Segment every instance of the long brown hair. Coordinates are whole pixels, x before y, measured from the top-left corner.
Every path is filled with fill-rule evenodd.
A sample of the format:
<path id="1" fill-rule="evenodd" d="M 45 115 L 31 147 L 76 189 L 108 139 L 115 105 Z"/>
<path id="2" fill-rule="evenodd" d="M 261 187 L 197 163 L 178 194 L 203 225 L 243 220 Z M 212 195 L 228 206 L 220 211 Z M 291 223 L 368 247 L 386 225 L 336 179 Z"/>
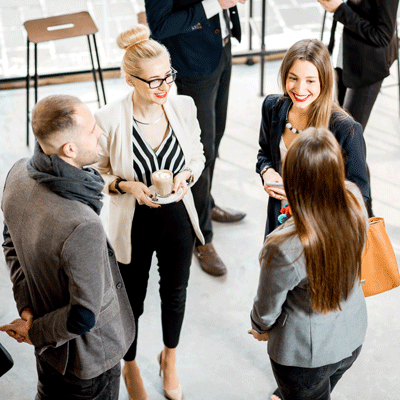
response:
<path id="1" fill-rule="evenodd" d="M 320 94 L 310 106 L 310 110 L 307 127 L 329 128 L 329 124 L 333 111 L 337 111 L 344 117 L 348 115 L 338 104 L 334 103 L 333 90 L 334 81 L 333 74 L 333 69 L 330 58 L 330 55 L 325 45 L 317 39 L 305 39 L 299 41 L 292 45 L 286 53 L 279 70 L 280 83 L 285 97 L 289 97 L 286 88 L 286 81 L 290 70 L 296 60 L 310 61 L 317 69 L 319 74 L 320 88 Z"/>
<path id="2" fill-rule="evenodd" d="M 360 267 L 362 252 L 366 236 L 366 223 L 363 211 L 355 196 L 346 188 L 344 163 L 340 147 L 333 134 L 324 128 L 308 128 L 297 137 L 289 148 L 283 165 L 282 176 L 295 227 L 294 231 L 286 234 L 274 235 L 267 239 L 261 256 L 266 258 L 268 268 L 273 255 L 270 250 L 276 248 L 290 237 L 297 235 L 301 241 L 303 246 L 309 285 L 309 291 L 313 310 L 323 313 L 341 309 L 340 302 L 346 299 L 360 275 Z"/>

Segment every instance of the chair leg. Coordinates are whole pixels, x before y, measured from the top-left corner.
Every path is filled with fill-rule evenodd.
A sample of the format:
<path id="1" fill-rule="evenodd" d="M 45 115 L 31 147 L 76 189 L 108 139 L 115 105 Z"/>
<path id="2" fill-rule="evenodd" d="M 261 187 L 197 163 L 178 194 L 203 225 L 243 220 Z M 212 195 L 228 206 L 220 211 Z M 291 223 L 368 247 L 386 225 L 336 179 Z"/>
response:
<path id="1" fill-rule="evenodd" d="M 261 43 L 260 76 L 260 96 L 264 96 L 264 85 L 265 53 L 265 37 L 266 29 L 267 13 L 267 9 L 266 0 L 262 0 L 261 8 L 262 10 L 262 14 L 261 38 Z"/>
<path id="2" fill-rule="evenodd" d="M 34 54 L 35 72 L 34 78 L 35 88 L 35 104 L 37 103 L 38 99 L 38 62 L 37 47 L 37 43 L 35 43 L 34 46 Z"/>
<path id="3" fill-rule="evenodd" d="M 398 78 L 398 83 L 399 99 L 399 118 L 400 116 L 400 65 L 399 54 L 398 57 L 397 62 Z"/>
<path id="4" fill-rule="evenodd" d="M 253 46 L 252 45 L 252 39 L 253 31 L 252 27 L 251 22 L 253 19 L 253 1 L 251 0 L 249 2 L 249 22 L 248 26 L 249 32 L 249 50 L 252 50 Z"/>
<path id="5" fill-rule="evenodd" d="M 97 81 L 96 72 L 95 66 L 93 58 L 92 49 L 89 35 L 87 35 L 88 45 L 89 47 L 90 57 L 92 65 L 93 80 L 94 80 L 97 97 L 99 108 L 101 107 L 100 98 Z"/>
<path id="6" fill-rule="evenodd" d="M 100 82 L 103 94 L 104 104 L 107 104 L 105 91 L 104 86 L 102 71 L 100 64 L 98 51 L 96 39 L 94 34 L 92 35 L 93 39 L 94 45 L 97 62 L 99 75 Z"/>
<path id="7" fill-rule="evenodd" d="M 30 59 L 30 42 L 28 38 L 27 43 L 27 66 L 26 87 L 26 145 L 29 147 L 30 122 L 30 117 L 29 112 L 30 114 L 29 104 L 30 90 L 29 92 L 30 86 L 30 71 L 29 67 Z"/>
<path id="8" fill-rule="evenodd" d="M 324 32 L 326 19 L 327 11 L 325 11 L 324 14 L 322 23 L 321 36 L 321 43 L 323 40 Z"/>
<path id="9" fill-rule="evenodd" d="M 398 78 L 398 82 L 399 100 L 399 118 L 400 116 L 400 67 L 399 50 L 399 43 L 398 28 L 396 24 L 396 33 L 397 47 L 397 66 Z"/>

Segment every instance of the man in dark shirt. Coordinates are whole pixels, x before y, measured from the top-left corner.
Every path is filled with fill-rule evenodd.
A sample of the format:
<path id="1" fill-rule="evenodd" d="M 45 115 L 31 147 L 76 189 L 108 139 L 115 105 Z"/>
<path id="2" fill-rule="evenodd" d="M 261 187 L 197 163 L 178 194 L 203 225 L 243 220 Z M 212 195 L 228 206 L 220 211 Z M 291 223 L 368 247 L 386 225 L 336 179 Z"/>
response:
<path id="1" fill-rule="evenodd" d="M 200 226 L 205 239 L 205 246 L 196 241 L 195 253 L 203 270 L 212 275 L 224 275 L 227 271 L 225 266 L 217 254 L 212 243 L 213 234 L 211 220 L 222 222 L 235 222 L 245 217 L 244 213 L 225 210 L 216 206 L 210 192 L 211 188 L 214 168 L 219 146 L 225 129 L 232 64 L 231 41 L 232 36 L 240 41 L 241 37 L 240 23 L 236 6 L 238 2 L 243 3 L 247 0 L 169 0 L 161 2 L 157 0 L 145 0 L 147 20 L 153 37 L 165 45 L 169 50 L 173 67 L 178 71 L 176 82 L 179 94 L 188 95 L 194 99 L 197 109 L 200 126 L 202 131 L 201 135 L 206 161 L 202 175 L 192 188 L 195 204 L 199 217 Z"/>

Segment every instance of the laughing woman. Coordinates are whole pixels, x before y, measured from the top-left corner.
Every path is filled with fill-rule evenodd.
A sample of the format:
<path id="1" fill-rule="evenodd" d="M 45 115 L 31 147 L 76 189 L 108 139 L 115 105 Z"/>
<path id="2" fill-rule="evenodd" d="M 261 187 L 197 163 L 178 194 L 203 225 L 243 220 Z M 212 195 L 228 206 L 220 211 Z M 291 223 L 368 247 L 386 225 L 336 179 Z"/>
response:
<path id="1" fill-rule="evenodd" d="M 185 309 L 186 294 L 195 236 L 203 241 L 190 188 L 201 174 L 205 160 L 200 139 L 200 131 L 193 100 L 185 96 L 170 96 L 169 92 L 177 72 L 171 67 L 169 54 L 166 48 L 150 38 L 148 27 L 137 25 L 119 35 L 117 42 L 120 48 L 125 49 L 122 66 L 127 84 L 133 88 L 128 94 L 98 111 L 94 117 L 104 133 L 100 140 L 100 161 L 96 164 L 106 183 L 106 191 L 110 194 L 109 225 L 108 233 L 116 254 L 123 280 L 126 287 L 137 325 L 143 309 L 152 256 L 156 252 L 160 277 L 161 314 L 164 347 L 158 357 L 163 377 L 164 394 L 168 399 L 179 400 L 183 397 L 175 365 L 176 355 Z M 131 400 L 144 400 L 148 398 L 136 361 L 136 351 L 138 336 L 136 327 L 136 335 L 132 345 L 124 359 L 123 375 Z M 155 201 L 149 186 L 151 173 L 162 169 L 170 170 L 174 176 L 173 195 L 169 199 L 175 201 L 160 206 Z"/>
<path id="2" fill-rule="evenodd" d="M 294 44 L 285 55 L 280 68 L 280 80 L 284 95 L 267 95 L 262 107 L 262 118 L 259 141 L 260 146 L 257 163 L 256 170 L 261 176 L 264 187 L 269 196 L 266 236 L 279 225 L 278 219 L 282 206 L 286 205 L 286 198 L 284 189 L 273 185 L 282 182 L 281 173 L 281 165 L 292 142 L 302 131 L 308 127 L 326 128 L 333 132 L 344 154 L 346 170 L 346 178 L 358 186 L 366 202 L 369 197 L 369 187 L 366 163 L 366 148 L 361 126 L 346 114 L 338 105 L 333 102 L 333 71 L 329 53 L 323 43 L 315 39 L 305 39 Z"/>

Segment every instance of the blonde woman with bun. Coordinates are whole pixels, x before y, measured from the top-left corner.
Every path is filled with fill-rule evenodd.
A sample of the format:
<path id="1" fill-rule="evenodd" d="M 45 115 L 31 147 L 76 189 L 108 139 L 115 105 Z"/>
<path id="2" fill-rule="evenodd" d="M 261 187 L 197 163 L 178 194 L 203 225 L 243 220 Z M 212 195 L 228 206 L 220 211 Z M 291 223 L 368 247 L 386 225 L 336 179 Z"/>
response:
<path id="1" fill-rule="evenodd" d="M 170 57 L 166 47 L 149 38 L 150 33 L 148 27 L 138 24 L 120 34 L 117 40 L 118 46 L 125 50 L 122 67 L 127 85 L 132 88 L 129 93 L 99 110 L 94 117 L 104 133 L 100 140 L 99 160 L 97 167 L 106 182 L 105 190 L 110 196 L 108 234 L 116 253 L 122 277 L 128 293 L 136 324 L 136 334 L 131 347 L 124 358 L 123 374 L 130 400 L 149 400 L 136 362 L 137 326 L 143 307 L 153 252 L 157 255 L 160 278 L 161 315 L 164 347 L 158 357 L 163 378 L 164 395 L 171 400 L 181 400 L 182 390 L 176 371 L 176 348 L 178 344 L 184 315 L 187 287 L 195 237 L 204 242 L 199 226 L 198 218 L 190 189 L 202 172 L 205 160 L 200 139 L 200 130 L 196 115 L 196 108 L 192 99 L 186 96 L 171 96 L 169 92 L 177 73 L 170 64 Z M 173 189 L 169 200 L 157 198 L 151 188 L 151 173 L 162 169 L 170 170 L 173 174 Z"/>

